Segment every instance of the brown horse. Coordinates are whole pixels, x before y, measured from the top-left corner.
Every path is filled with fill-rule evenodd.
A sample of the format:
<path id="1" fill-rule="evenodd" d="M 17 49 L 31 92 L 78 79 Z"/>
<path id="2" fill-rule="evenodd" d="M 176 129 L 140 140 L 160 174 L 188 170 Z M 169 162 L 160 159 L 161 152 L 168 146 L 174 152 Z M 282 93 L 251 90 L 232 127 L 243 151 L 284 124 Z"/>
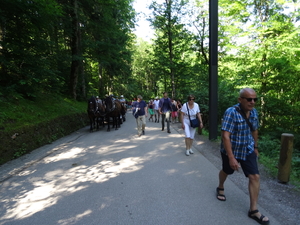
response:
<path id="1" fill-rule="evenodd" d="M 99 130 L 99 125 L 101 121 L 103 126 L 104 126 L 104 119 L 103 119 L 105 115 L 105 106 L 100 99 L 98 102 L 94 96 L 93 96 L 89 99 L 88 104 L 88 109 L 87 109 L 89 120 L 90 118 L 90 132 L 93 132 L 97 124 L 97 130 Z"/>
<path id="2" fill-rule="evenodd" d="M 125 122 L 126 120 L 126 115 L 127 109 L 125 105 L 126 104 L 119 101 L 121 105 L 121 111 L 122 121 Z"/>
<path id="3" fill-rule="evenodd" d="M 119 127 L 120 128 L 121 121 L 120 118 L 121 114 L 122 106 L 120 102 L 116 100 L 113 100 L 111 96 L 110 96 L 105 99 L 106 111 L 106 118 L 108 126 L 107 131 L 110 131 L 110 117 L 112 117 L 113 125 L 112 127 L 114 128 L 114 126 L 116 131 Z"/>

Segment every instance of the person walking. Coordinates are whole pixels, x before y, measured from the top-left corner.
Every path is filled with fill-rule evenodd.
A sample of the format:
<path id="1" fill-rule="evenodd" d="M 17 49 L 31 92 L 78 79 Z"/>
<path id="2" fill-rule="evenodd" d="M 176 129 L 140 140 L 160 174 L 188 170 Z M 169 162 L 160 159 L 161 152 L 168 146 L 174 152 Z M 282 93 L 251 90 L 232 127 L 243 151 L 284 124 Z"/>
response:
<path id="1" fill-rule="evenodd" d="M 137 102 L 136 100 L 133 104 L 133 111 L 135 115 L 136 113 L 136 118 L 138 134 L 139 138 L 142 134 L 145 135 L 146 118 L 147 116 L 147 106 L 146 102 L 141 99 L 143 99 L 141 95 L 138 95 L 137 98 Z"/>
<path id="2" fill-rule="evenodd" d="M 257 100 L 256 92 L 250 88 L 245 88 L 240 91 L 238 101 L 239 103 L 227 109 L 224 114 L 221 128 L 222 134 L 221 150 L 222 162 L 222 168 L 219 173 L 219 184 L 216 190 L 216 198 L 221 201 L 226 201 L 226 198 L 224 194 L 224 184 L 228 175 L 232 174 L 241 167 L 245 175 L 248 179 L 249 184 L 248 187 L 250 199 L 250 207 L 247 215 L 261 224 L 269 224 L 269 219 L 260 213 L 257 208 L 258 197 L 260 188 L 260 177 L 257 164 L 258 150 L 258 130 L 259 124 L 257 111 L 254 107 Z"/>
<path id="3" fill-rule="evenodd" d="M 189 95 L 188 98 L 188 102 L 182 105 L 181 112 L 181 118 L 182 128 L 185 132 L 186 156 L 190 156 L 189 155 L 194 153 L 192 149 L 193 140 L 195 135 L 196 128 L 191 127 L 191 120 L 194 119 L 198 118 L 199 122 L 199 128 L 203 128 L 202 117 L 201 117 L 199 105 L 195 102 L 195 96 L 193 95 Z"/>
<path id="4" fill-rule="evenodd" d="M 181 111 L 182 105 L 180 100 L 177 100 L 177 107 L 178 111 L 177 109 L 178 113 L 178 122 L 182 123 L 181 122 Z"/>
<path id="5" fill-rule="evenodd" d="M 174 124 L 176 121 L 178 115 L 177 112 L 178 108 L 177 107 L 177 102 L 173 97 L 172 102 L 172 123 Z"/>
<path id="6" fill-rule="evenodd" d="M 162 116 L 162 120 L 161 118 L 162 124 L 162 131 L 164 131 L 165 123 L 165 119 L 167 123 L 167 132 L 170 133 L 171 133 L 170 128 L 170 116 L 172 109 L 172 104 L 170 98 L 168 98 L 168 93 L 166 92 L 163 93 L 163 99 L 162 97 L 159 101 L 159 112 Z"/>
<path id="7" fill-rule="evenodd" d="M 151 118 L 152 122 L 153 122 L 154 108 L 153 100 L 151 99 L 149 102 L 148 107 L 149 115 L 150 115 L 149 120 L 149 122 Z"/>
<path id="8" fill-rule="evenodd" d="M 160 116 L 159 109 L 159 100 L 158 96 L 157 96 L 154 101 L 153 103 L 154 105 L 155 119 L 155 124 L 156 122 L 159 123 Z"/>

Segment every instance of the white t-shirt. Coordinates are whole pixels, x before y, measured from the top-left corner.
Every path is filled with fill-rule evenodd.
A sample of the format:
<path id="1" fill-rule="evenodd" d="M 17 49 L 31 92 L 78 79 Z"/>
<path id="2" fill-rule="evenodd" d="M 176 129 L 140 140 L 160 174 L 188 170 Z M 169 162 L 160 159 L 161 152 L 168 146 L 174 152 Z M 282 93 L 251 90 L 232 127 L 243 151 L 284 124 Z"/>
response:
<path id="1" fill-rule="evenodd" d="M 159 110 L 159 100 L 154 100 L 153 104 L 154 102 L 154 108 L 155 110 Z"/>
<path id="2" fill-rule="evenodd" d="M 188 104 L 186 103 L 184 104 L 183 105 L 181 111 L 181 112 L 185 113 L 184 118 L 185 119 L 189 120 L 189 115 L 190 113 L 190 119 L 196 119 L 196 114 L 199 113 L 200 113 L 200 109 L 198 104 L 196 103 L 194 103 L 194 106 L 191 110 L 189 107 L 189 114 L 188 113 L 187 106 Z"/>

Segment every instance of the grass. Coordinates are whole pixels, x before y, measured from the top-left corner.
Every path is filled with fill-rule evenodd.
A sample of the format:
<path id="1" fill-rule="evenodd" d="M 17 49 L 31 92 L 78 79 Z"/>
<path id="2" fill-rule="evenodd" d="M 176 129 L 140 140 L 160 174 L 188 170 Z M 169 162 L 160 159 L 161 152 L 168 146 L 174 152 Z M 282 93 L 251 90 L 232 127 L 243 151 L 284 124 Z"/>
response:
<path id="1" fill-rule="evenodd" d="M 275 156 L 272 157 L 268 156 L 263 155 L 265 154 L 260 154 L 259 161 L 267 170 L 267 171 L 272 177 L 277 178 L 278 174 L 278 168 L 279 158 L 279 154 Z M 291 170 L 291 171 L 289 179 L 289 183 L 290 183 L 295 186 L 299 191 L 300 189 L 300 184 L 299 169 L 297 166 L 296 167 L 292 161 Z"/>
<path id="2" fill-rule="evenodd" d="M 14 99 L 10 101 L 1 101 L 0 108 L 0 130 L 4 130 L 7 132 L 15 130 L 24 126 L 38 124 L 46 121 L 50 121 L 55 118 L 75 113 L 81 113 L 85 112 L 87 107 L 86 102 L 79 102 L 75 101 L 56 95 L 57 96 L 49 95 L 40 96 L 40 97 L 34 101 L 23 99 Z"/>
<path id="3" fill-rule="evenodd" d="M 0 165 L 12 159 L 17 158 L 37 148 L 50 143 L 83 127 L 88 124 L 88 117 L 86 112 L 87 106 L 87 102 L 80 102 L 68 99 L 58 95 L 41 95 L 36 99 L 34 101 L 25 99 L 10 99 L 10 101 L 6 101 L 5 99 L 0 99 L 0 137 L 1 141 L 0 150 Z"/>

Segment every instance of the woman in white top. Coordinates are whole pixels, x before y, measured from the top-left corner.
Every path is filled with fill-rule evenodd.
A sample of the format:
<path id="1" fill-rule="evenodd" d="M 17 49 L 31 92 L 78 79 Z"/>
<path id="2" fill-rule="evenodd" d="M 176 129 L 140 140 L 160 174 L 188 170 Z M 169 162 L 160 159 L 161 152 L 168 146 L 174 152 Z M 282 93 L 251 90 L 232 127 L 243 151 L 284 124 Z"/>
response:
<path id="1" fill-rule="evenodd" d="M 199 128 L 203 128 L 202 118 L 201 118 L 199 105 L 195 102 L 195 96 L 193 95 L 189 95 L 188 98 L 188 102 L 182 105 L 181 114 L 181 119 L 182 127 L 185 131 L 185 137 L 186 151 L 186 155 L 189 156 L 189 155 L 194 153 L 192 149 L 192 145 L 195 134 L 196 129 L 192 127 L 191 128 L 190 120 L 198 118 L 199 122 Z M 189 117 L 190 114 L 190 119 Z"/>

